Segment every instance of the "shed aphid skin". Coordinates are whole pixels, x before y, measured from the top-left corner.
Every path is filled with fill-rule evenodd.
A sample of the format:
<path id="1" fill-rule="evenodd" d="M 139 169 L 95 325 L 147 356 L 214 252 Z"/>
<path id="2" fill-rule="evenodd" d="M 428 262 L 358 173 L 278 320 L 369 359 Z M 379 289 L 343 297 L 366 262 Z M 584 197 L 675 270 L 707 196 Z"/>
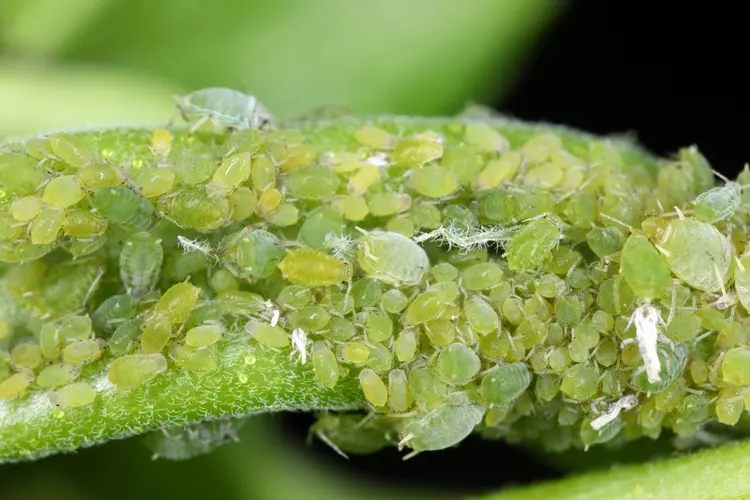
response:
<path id="1" fill-rule="evenodd" d="M 307 360 L 307 351 L 308 339 L 306 334 L 304 330 L 300 328 L 296 328 L 292 331 L 291 340 L 294 351 L 299 357 L 299 362 L 304 365 Z"/>
<path id="2" fill-rule="evenodd" d="M 217 253 L 207 241 L 199 239 L 193 239 L 178 235 L 177 238 L 178 245 L 183 249 L 184 253 L 199 252 L 207 257 L 218 261 Z"/>
<path id="3" fill-rule="evenodd" d="M 663 323 L 660 313 L 657 309 L 649 304 L 644 304 L 634 310 L 629 320 L 626 328 L 633 324 L 636 329 L 636 340 L 641 357 L 642 357 L 649 382 L 654 383 L 660 381 L 661 366 L 657 351 L 657 343 L 659 335 L 658 329 L 658 325 Z"/>
<path id="4" fill-rule="evenodd" d="M 447 245 L 448 250 L 455 248 L 467 253 L 486 248 L 499 247 L 503 241 L 507 241 L 510 234 L 510 229 L 501 227 L 491 226 L 484 226 L 467 228 L 452 225 L 448 226 L 441 226 L 431 231 L 414 236 L 414 241 L 418 243 L 423 243 L 429 241 L 434 241 L 438 243 Z"/>
<path id="5" fill-rule="evenodd" d="M 628 395 L 623 397 L 610 406 L 608 408 L 602 415 L 591 421 L 591 428 L 598 431 L 608 424 L 613 421 L 619 416 L 621 411 L 633 409 L 637 405 L 638 401 L 637 397 L 633 395 Z"/>

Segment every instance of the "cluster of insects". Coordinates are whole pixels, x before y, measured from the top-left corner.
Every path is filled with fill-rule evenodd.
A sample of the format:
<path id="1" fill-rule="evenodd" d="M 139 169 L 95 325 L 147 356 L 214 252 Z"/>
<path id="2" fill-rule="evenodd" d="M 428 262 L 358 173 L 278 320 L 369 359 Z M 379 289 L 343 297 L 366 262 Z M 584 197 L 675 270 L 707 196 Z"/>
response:
<path id="1" fill-rule="evenodd" d="M 680 436 L 693 436 L 710 424 L 736 425 L 750 401 L 750 254 L 747 250 L 747 171 L 717 188 L 710 165 L 695 147 L 683 148 L 675 158 L 655 160 L 606 138 L 584 140 L 567 132 L 469 120 L 345 120 L 324 126 L 302 123 L 282 128 L 256 99 L 227 89 L 206 89 L 178 101 L 189 128 L 63 133 L 6 146 L 0 153 L 0 260 L 3 264 L 0 334 L 0 401 L 44 393 L 59 411 L 96 402 L 101 372 L 115 389 L 126 391 L 181 369 L 200 377 L 222 369 L 221 345 L 252 342 L 267 350 L 284 351 L 324 388 L 334 388 L 345 378 L 357 378 L 369 409 L 366 414 L 324 414 L 310 431 L 342 453 L 363 453 L 394 445 L 419 452 L 453 447 L 475 431 L 489 438 L 538 441 L 551 451 L 658 435 L 666 428 Z"/>

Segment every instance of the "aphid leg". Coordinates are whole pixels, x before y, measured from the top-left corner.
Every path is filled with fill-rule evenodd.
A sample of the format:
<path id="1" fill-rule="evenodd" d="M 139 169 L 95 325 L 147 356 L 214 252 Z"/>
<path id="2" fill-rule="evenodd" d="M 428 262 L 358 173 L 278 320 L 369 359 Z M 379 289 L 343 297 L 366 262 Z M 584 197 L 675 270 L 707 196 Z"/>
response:
<path id="1" fill-rule="evenodd" d="M 317 431 L 315 434 L 320 440 L 334 451 L 339 455 L 348 460 L 350 458 L 339 448 L 321 431 Z"/>
<path id="2" fill-rule="evenodd" d="M 414 451 L 413 451 L 404 456 L 402 459 L 404 461 L 408 460 L 416 456 L 422 452 L 417 450 L 416 450 Z"/>
<path id="3" fill-rule="evenodd" d="M 99 272 L 91 284 L 84 298 L 83 304 L 86 305 L 88 301 L 93 293 L 93 291 L 97 288 L 100 281 L 104 274 L 104 270 L 102 268 Z"/>
<path id="4" fill-rule="evenodd" d="M 189 134 L 192 135 L 206 123 L 210 120 L 210 116 L 209 115 L 205 115 L 202 117 L 195 123 L 189 128 Z"/>

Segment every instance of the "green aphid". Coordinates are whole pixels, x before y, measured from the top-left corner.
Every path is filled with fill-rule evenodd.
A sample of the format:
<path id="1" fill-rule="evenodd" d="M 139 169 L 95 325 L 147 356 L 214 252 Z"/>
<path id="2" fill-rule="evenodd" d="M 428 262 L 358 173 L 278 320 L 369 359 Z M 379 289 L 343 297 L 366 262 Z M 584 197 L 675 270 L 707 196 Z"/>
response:
<path id="1" fill-rule="evenodd" d="M 176 175 L 174 169 L 161 167 L 146 167 L 139 170 L 131 175 L 131 181 L 139 188 L 141 195 L 147 198 L 156 198 L 169 193 L 174 189 Z"/>
<path id="2" fill-rule="evenodd" d="M 284 181 L 284 184 L 289 194 L 302 199 L 313 200 L 321 200 L 326 199 L 335 194 L 340 184 L 340 179 L 332 169 L 322 166 L 309 165 L 297 168 L 288 173 Z"/>
<path id="3" fill-rule="evenodd" d="M 375 193 L 370 195 L 367 201 L 370 214 L 376 217 L 383 217 L 392 216 L 407 211 L 411 208 L 412 200 L 410 195 L 403 193 L 385 192 L 383 193 Z"/>
<path id="4" fill-rule="evenodd" d="M 77 367 L 58 363 L 58 364 L 49 365 L 40 372 L 35 381 L 37 386 L 44 389 L 56 389 L 65 386 L 74 380 L 78 376 L 79 370 Z"/>
<path id="5" fill-rule="evenodd" d="M 228 199 L 230 211 L 230 217 L 232 221 L 243 221 L 249 218 L 255 213 L 258 206 L 258 198 L 254 191 L 247 187 L 241 186 L 232 193 Z"/>
<path id="6" fill-rule="evenodd" d="M 212 373 L 218 369 L 218 357 L 215 346 L 197 348 L 175 343 L 170 350 L 170 357 L 175 360 L 177 365 L 190 372 L 200 375 L 206 375 Z"/>
<path id="7" fill-rule="evenodd" d="M 741 203 L 742 188 L 739 184 L 732 182 L 727 182 L 725 186 L 713 188 L 698 195 L 693 202 L 694 212 L 696 218 L 701 221 L 712 224 L 726 219 L 732 216 Z"/>
<path id="8" fill-rule="evenodd" d="M 277 304 L 282 307 L 288 307 L 294 309 L 299 309 L 308 305 L 312 299 L 312 293 L 310 288 L 305 287 L 298 285 L 288 285 L 280 291 L 276 301 Z"/>
<path id="9" fill-rule="evenodd" d="M 462 386 L 469 383 L 479 372 L 481 365 L 481 361 L 473 349 L 462 343 L 454 343 L 441 350 L 436 362 L 436 366 L 437 370 L 446 382 L 453 386 Z"/>
<path id="10" fill-rule="evenodd" d="M 78 179 L 86 189 L 93 190 L 104 188 L 119 186 L 124 183 L 124 176 L 119 170 L 111 165 L 104 163 L 95 163 L 86 166 L 80 169 L 77 174 Z"/>
<path id="11" fill-rule="evenodd" d="M 340 345 L 339 350 L 339 355 L 342 360 L 347 363 L 358 365 L 365 363 L 370 357 L 370 350 L 364 342 L 352 341 L 350 342 L 346 342 Z"/>
<path id="12" fill-rule="evenodd" d="M 152 460 L 161 459 L 175 461 L 188 460 L 211 452 L 221 446 L 237 441 L 237 421 L 221 420 L 204 422 L 155 431 L 145 435 L 143 439 L 145 445 L 153 452 Z"/>
<path id="13" fill-rule="evenodd" d="M 409 388 L 417 403 L 422 410 L 428 411 L 442 405 L 448 394 L 448 386 L 437 373 L 433 369 L 424 367 L 415 369 L 409 372 L 408 377 Z"/>
<path id="14" fill-rule="evenodd" d="M 604 443 L 612 441 L 623 429 L 625 425 L 622 418 L 616 418 L 598 429 L 592 428 L 592 420 L 588 418 L 581 421 L 580 434 L 580 439 L 586 449 L 591 445 Z"/>
<path id="15" fill-rule="evenodd" d="M 208 267 L 208 256 L 201 251 L 191 251 L 186 253 L 176 252 L 171 253 L 166 260 L 162 274 L 165 280 L 174 281 L 183 281 L 187 279 L 191 276 L 201 276 Z M 161 264 L 158 270 L 161 271 Z"/>
<path id="16" fill-rule="evenodd" d="M 364 272 L 373 278 L 395 286 L 411 286 L 419 284 L 429 268 L 429 260 L 425 251 L 411 239 L 397 233 L 377 230 L 367 233 L 357 245 L 357 259 Z"/>
<path id="17" fill-rule="evenodd" d="M 21 370 L 0 382 L 0 401 L 15 398 L 23 395 L 27 388 L 30 386 L 34 379 L 34 374 L 28 370 Z"/>
<path id="18" fill-rule="evenodd" d="M 107 236 L 104 234 L 100 234 L 89 237 L 77 239 L 72 241 L 67 249 L 70 253 L 74 261 L 75 260 L 81 257 L 93 254 L 107 243 Z"/>
<path id="19" fill-rule="evenodd" d="M 561 384 L 561 391 L 571 398 L 580 401 L 585 401 L 590 399 L 596 394 L 598 382 L 597 372 L 590 364 L 580 363 L 569 367 L 565 372 Z"/>
<path id="20" fill-rule="evenodd" d="M 91 199 L 93 207 L 100 215 L 109 221 L 118 224 L 126 226 L 143 227 L 150 225 L 154 211 L 152 203 L 129 189 L 117 186 L 98 189 L 93 194 Z"/>
<path id="21" fill-rule="evenodd" d="M 369 342 L 368 348 L 370 352 L 369 356 L 366 362 L 367 367 L 378 373 L 383 373 L 387 372 L 392 368 L 393 362 L 393 357 L 390 350 L 385 346 L 379 343 L 372 341 Z"/>
<path id="22" fill-rule="evenodd" d="M 170 322 L 176 325 L 184 323 L 187 319 L 193 307 L 196 305 L 201 289 L 186 282 L 181 282 L 172 286 L 165 292 L 154 306 L 152 311 L 157 315 L 162 315 L 168 318 Z"/>
<path id="23" fill-rule="evenodd" d="M 721 233 L 715 226 L 698 220 L 694 218 L 679 218 L 671 221 L 668 226 L 663 238 L 659 243 L 658 247 L 664 256 L 667 263 L 675 275 L 690 286 L 709 293 L 713 293 L 722 290 L 729 276 L 735 254 L 735 250 L 728 238 Z"/>
<path id="24" fill-rule="evenodd" d="M 459 187 L 459 182 L 454 173 L 444 167 L 436 166 L 425 166 L 412 171 L 410 179 L 413 190 L 423 196 L 430 198 L 437 199 L 446 197 L 454 193 Z"/>
<path id="25" fill-rule="evenodd" d="M 225 269 L 219 269 L 212 272 L 209 279 L 209 283 L 211 287 L 215 292 L 220 293 L 224 291 L 237 290 L 240 286 L 239 282 L 231 272 Z"/>
<path id="26" fill-rule="evenodd" d="M 577 324 L 581 320 L 582 314 L 582 308 L 580 300 L 574 296 L 567 296 L 556 299 L 554 308 L 556 321 L 562 324 L 573 325 Z"/>
<path id="27" fill-rule="evenodd" d="M 123 294 L 119 295 L 114 295 L 104 300 L 92 314 L 91 317 L 94 327 L 98 331 L 108 333 L 112 332 L 124 322 L 133 317 L 135 313 L 133 297 L 128 294 Z"/>
<path id="28" fill-rule="evenodd" d="M 17 370 L 22 368 L 34 371 L 42 365 L 43 359 L 41 348 L 36 344 L 27 342 L 16 345 L 10 352 L 10 362 Z"/>
<path id="29" fill-rule="evenodd" d="M 34 219 L 39 213 L 42 207 L 42 200 L 35 196 L 27 196 L 17 199 L 11 206 L 10 213 L 15 221 L 20 222 L 28 222 Z"/>
<path id="30" fill-rule="evenodd" d="M 146 320 L 141 338 L 141 352 L 148 354 L 158 353 L 162 351 L 169 341 L 172 334 L 172 323 L 167 315 L 161 314 L 156 314 Z"/>
<path id="31" fill-rule="evenodd" d="M 559 393 L 561 378 L 559 375 L 551 374 L 545 374 L 537 377 L 534 389 L 535 394 L 538 399 L 545 402 L 552 401 Z M 508 405 L 501 408 L 510 408 L 510 405 Z"/>
<path id="32" fill-rule="evenodd" d="M 49 137 L 49 146 L 51 150 L 59 159 L 76 168 L 80 168 L 96 160 L 96 153 L 86 144 L 80 139 L 72 135 L 65 133 L 59 133 Z"/>
<path id="33" fill-rule="evenodd" d="M 298 222 L 300 213 L 298 208 L 291 203 L 282 203 L 265 215 L 265 219 L 270 225 L 278 227 L 287 227 L 295 225 Z"/>
<path id="34" fill-rule="evenodd" d="M 691 171 L 682 164 L 667 164 L 658 169 L 658 173 L 657 182 L 659 197 L 662 206 L 671 208 L 676 206 L 679 207 L 683 206 L 693 199 L 696 193 Z"/>
<path id="35" fill-rule="evenodd" d="M 108 342 L 108 348 L 111 354 L 115 356 L 122 356 L 129 353 L 139 338 L 143 329 L 144 324 L 144 320 L 140 318 L 134 318 L 126 321 L 117 326 Z"/>
<path id="36" fill-rule="evenodd" d="M 727 351 L 721 361 L 721 371 L 722 381 L 727 384 L 733 386 L 745 386 L 750 385 L 750 350 L 746 347 L 737 347 Z"/>
<path id="37" fill-rule="evenodd" d="M 395 369 L 390 371 L 388 381 L 389 404 L 392 410 L 396 412 L 403 412 L 408 410 L 413 405 L 413 397 L 409 388 L 406 373 L 400 369 Z"/>
<path id="38" fill-rule="evenodd" d="M 418 346 L 418 340 L 414 331 L 410 329 L 405 329 L 398 334 L 393 344 L 393 350 L 396 357 L 400 362 L 405 363 L 410 361 L 415 358 Z"/>
<path id="39" fill-rule="evenodd" d="M 60 408 L 70 408 L 87 406 L 95 402 L 96 396 L 96 392 L 92 386 L 85 382 L 76 382 L 65 386 L 53 392 L 49 395 L 49 399 L 52 404 Z"/>
<path id="40" fill-rule="evenodd" d="M 278 265 L 284 277 L 289 281 L 294 284 L 310 287 L 330 286 L 351 280 L 353 271 L 351 264 L 337 259 L 323 252 L 307 248 L 302 248 L 289 251 L 284 258 Z"/>
<path id="41" fill-rule="evenodd" d="M 483 152 L 499 154 L 505 151 L 509 148 L 509 143 L 508 139 L 492 127 L 485 123 L 478 122 L 467 124 L 464 131 L 464 139 L 466 143 Z"/>
<path id="42" fill-rule="evenodd" d="M 207 183 L 217 168 L 217 166 L 213 158 L 208 155 L 190 155 L 179 157 L 173 165 L 176 175 L 176 179 L 179 184 L 190 186 Z"/>
<path id="43" fill-rule="evenodd" d="M 258 192 L 262 192 L 268 189 L 274 188 L 276 185 L 276 180 L 277 168 L 272 160 L 267 155 L 262 155 L 255 158 L 252 163 L 251 170 L 251 177 L 253 188 Z"/>
<path id="44" fill-rule="evenodd" d="M 253 278 L 266 278 L 272 275 L 285 254 L 285 251 L 279 238 L 273 234 L 261 229 L 257 229 L 243 234 L 237 243 L 235 252 L 237 265 L 246 273 Z"/>
<path id="45" fill-rule="evenodd" d="M 432 133 L 425 133 L 402 139 L 396 143 L 391 156 L 392 161 L 399 166 L 405 168 L 421 167 L 421 166 L 439 159 L 443 156 L 443 147 L 442 138 Z"/>
<path id="46" fill-rule="evenodd" d="M 383 292 L 381 282 L 375 279 L 364 277 L 354 282 L 351 289 L 350 294 L 354 301 L 356 309 L 362 309 L 376 306 Z"/>
<path id="47" fill-rule="evenodd" d="M 69 342 L 89 339 L 92 335 L 92 319 L 87 315 L 75 315 L 64 318 L 60 321 L 57 333 L 61 342 L 65 343 Z"/>
<path id="48" fill-rule="evenodd" d="M 63 360 L 66 364 L 73 365 L 80 365 L 89 363 L 99 358 L 102 352 L 102 343 L 95 339 L 88 339 L 71 342 L 62 349 Z"/>
<path id="49" fill-rule="evenodd" d="M 367 337 L 370 341 L 383 342 L 389 339 L 393 334 L 394 327 L 392 319 L 388 314 L 377 312 L 372 312 L 366 314 L 365 329 Z"/>
<path id="50" fill-rule="evenodd" d="M 588 191 L 583 191 L 574 194 L 567 199 L 563 213 L 566 219 L 573 225 L 579 228 L 586 229 L 591 228 L 594 224 L 598 216 L 597 199 L 596 194 Z"/>
<path id="51" fill-rule="evenodd" d="M 411 218 L 416 228 L 429 229 L 435 229 L 440 226 L 442 219 L 442 215 L 439 209 L 435 205 L 417 202 L 412 207 L 410 212 Z"/>
<path id="52" fill-rule="evenodd" d="M 347 319 L 338 317 L 332 317 L 328 330 L 321 334 L 328 339 L 335 342 L 342 342 L 351 339 L 356 333 L 356 329 L 353 323 Z"/>
<path id="53" fill-rule="evenodd" d="M 250 129 L 258 128 L 275 121 L 272 115 L 266 108 L 255 96 L 243 93 L 229 88 L 219 87 L 210 87 L 194 91 L 179 98 L 178 106 L 184 118 L 191 123 L 191 130 L 196 130 L 207 121 L 219 126 L 234 129 Z"/>
<path id="54" fill-rule="evenodd" d="M 511 363 L 512 364 L 501 365 L 487 372 L 483 377 L 480 386 L 480 393 L 484 401 L 490 404 L 498 406 L 503 406 L 511 403 L 519 398 L 527 389 L 531 383 L 533 375 L 526 364 L 521 362 Z"/>
<path id="55" fill-rule="evenodd" d="M 209 196 L 196 190 L 181 190 L 159 199 L 158 207 L 160 212 L 180 226 L 185 228 L 192 229 L 202 232 L 207 232 L 219 228 L 227 222 L 230 214 L 229 203 L 226 198 Z"/>
<path id="56" fill-rule="evenodd" d="M 750 254 L 745 254 L 736 261 L 737 263 L 734 273 L 734 283 L 738 299 L 746 311 L 750 311 Z"/>
<path id="57" fill-rule="evenodd" d="M 46 207 L 41 210 L 39 214 L 30 225 L 30 237 L 32 245 L 48 245 L 54 243 L 57 239 L 62 227 L 65 215 L 64 211 L 50 207 Z"/>
<path id="58" fill-rule="evenodd" d="M 305 218 L 301 226 L 297 236 L 297 240 L 316 250 L 327 250 L 330 246 L 330 239 L 342 236 L 346 227 L 343 219 L 339 211 L 329 207 L 322 207 Z"/>
<path id="59" fill-rule="evenodd" d="M 404 293 L 397 289 L 391 289 L 380 297 L 380 304 L 385 312 L 393 314 L 398 314 L 408 305 L 409 299 Z"/>
<path id="60" fill-rule="evenodd" d="M 252 154 L 248 153 L 236 153 L 224 160 L 215 172 L 210 183 L 206 187 L 207 192 L 216 197 L 227 196 L 250 177 L 252 160 Z"/>
<path id="61" fill-rule="evenodd" d="M 0 186 L 6 191 L 20 196 L 33 195 L 45 179 L 44 170 L 36 167 L 36 162 L 21 154 L 10 153 L 8 154 L 0 154 Z"/>
<path id="62" fill-rule="evenodd" d="M 623 246 L 620 258 L 620 270 L 631 289 L 638 298 L 649 302 L 668 293 L 672 287 L 672 279 L 670 270 L 659 252 L 649 241 L 645 236 L 637 235 L 630 235 Z"/>
<path id="63" fill-rule="evenodd" d="M 622 276 L 616 276 L 603 282 L 600 287 L 596 302 L 597 306 L 606 312 L 613 315 L 622 315 L 629 311 L 635 300 L 634 293 Z"/>
<path id="64" fill-rule="evenodd" d="M 659 376 L 659 381 L 650 383 L 647 375 L 640 362 L 633 377 L 632 382 L 633 386 L 642 392 L 649 393 L 658 393 L 664 390 L 674 381 L 683 374 L 687 363 L 688 355 L 688 350 L 685 344 L 678 343 L 671 345 L 661 345 L 657 346 L 657 353 L 661 368 Z"/>
<path id="65" fill-rule="evenodd" d="M 75 238 L 84 238 L 103 233 L 107 230 L 107 222 L 96 213 L 86 210 L 72 210 L 66 212 L 62 227 L 65 234 Z"/>
<path id="66" fill-rule="evenodd" d="M 51 311 L 55 313 L 63 314 L 75 311 L 85 306 L 88 300 L 97 291 L 105 271 L 105 267 L 101 260 L 91 259 L 68 262 L 52 267 L 45 277 L 41 287 L 41 294 L 45 302 Z"/>
<path id="67" fill-rule="evenodd" d="M 387 426 L 383 425 L 381 421 L 371 415 L 366 416 L 350 413 L 333 413 L 319 415 L 316 422 L 309 430 L 339 453 L 344 454 L 348 453 L 359 455 L 372 454 L 395 444 Z"/>
<path id="68" fill-rule="evenodd" d="M 388 394 L 387 387 L 380 376 L 373 370 L 369 368 L 364 368 L 359 375 L 360 386 L 368 402 L 377 408 L 381 408 L 386 406 L 388 399 Z"/>
<path id="69" fill-rule="evenodd" d="M 718 422 L 727 425 L 733 426 L 737 424 L 742 416 L 744 410 L 743 391 L 738 388 L 727 388 L 721 390 L 719 398 L 715 405 L 714 409 L 716 416 Z"/>
<path id="70" fill-rule="evenodd" d="M 456 280 L 459 274 L 457 268 L 449 263 L 445 262 L 436 265 L 432 267 L 431 272 L 434 279 L 438 282 L 452 281 Z"/>
<path id="71" fill-rule="evenodd" d="M 564 280 L 556 275 L 551 273 L 548 273 L 543 275 L 534 282 L 534 289 L 544 298 L 552 299 L 560 296 L 567 290 L 568 286 Z"/>
<path id="72" fill-rule="evenodd" d="M 500 284 L 504 274 L 502 269 L 496 262 L 486 262 L 470 266 L 463 270 L 460 275 L 460 281 L 463 288 L 470 291 L 478 291 L 487 290 Z"/>
<path id="73" fill-rule="evenodd" d="M 463 308 L 466 319 L 472 330 L 482 336 L 489 334 L 498 330 L 500 326 L 500 320 L 498 315 L 490 304 L 484 299 L 477 295 L 473 295 L 464 300 Z"/>
<path id="74" fill-rule="evenodd" d="M 470 435 L 473 430 L 482 420 L 484 412 L 475 405 L 470 403 L 467 394 L 459 392 L 452 394 L 450 400 L 425 414 L 418 415 L 409 419 L 402 429 L 401 433 L 403 442 L 416 452 L 446 449 L 457 444 Z"/>
<path id="75" fill-rule="evenodd" d="M 164 254 L 160 239 L 148 232 L 140 231 L 130 236 L 123 246 L 119 261 L 121 279 L 124 287 L 134 298 L 138 299 L 153 289 L 158 281 L 163 261 Z"/>
<path id="76" fill-rule="evenodd" d="M 501 188 L 489 192 L 485 195 L 478 198 L 478 213 L 483 223 L 493 224 L 503 226 L 508 226 L 514 224 L 520 220 L 523 209 L 522 204 L 524 196 L 522 192 L 509 188 Z"/>
<path id="77" fill-rule="evenodd" d="M 694 144 L 688 147 L 682 148 L 678 151 L 678 157 L 683 166 L 691 171 L 695 191 L 699 193 L 706 191 L 714 186 L 714 175 L 713 170 L 707 160 Z"/>
<path id="78" fill-rule="evenodd" d="M 39 345 L 44 358 L 53 360 L 58 358 L 61 353 L 61 344 L 62 342 L 59 335 L 59 324 L 52 322 L 48 322 L 41 326 L 39 337 Z"/>
<path id="79" fill-rule="evenodd" d="M 116 387 L 120 389 L 130 389 L 146 383 L 167 369 L 167 360 L 161 353 L 147 354 L 141 353 L 126 355 L 116 359 L 109 365 L 108 377 L 109 381 Z"/>
<path id="80" fill-rule="evenodd" d="M 468 231 L 477 226 L 477 219 L 471 209 L 465 206 L 458 204 L 451 204 L 442 209 L 443 227 L 451 227 L 463 231 Z"/>
<path id="81" fill-rule="evenodd" d="M 323 387 L 332 388 L 336 385 L 339 379 L 339 365 L 333 352 L 326 341 L 314 341 L 311 347 L 311 359 L 315 375 L 317 380 Z"/>
<path id="82" fill-rule="evenodd" d="M 561 235 L 558 225 L 548 218 L 539 218 L 528 223 L 512 236 L 506 246 L 506 258 L 510 269 L 516 271 L 539 269 L 549 257 L 552 251 L 558 244 Z"/>
<path id="83" fill-rule="evenodd" d="M 255 293 L 242 290 L 228 290 L 220 293 L 216 297 L 216 303 L 223 314 L 245 316 L 251 316 L 264 310 L 266 306 L 263 297 Z"/>
<path id="84" fill-rule="evenodd" d="M 245 325 L 245 330 L 260 344 L 266 347 L 281 348 L 287 347 L 290 343 L 289 336 L 283 328 L 252 319 Z"/>
<path id="85" fill-rule="evenodd" d="M 293 329 L 299 328 L 307 332 L 315 332 L 323 329 L 330 323 L 331 316 L 325 307 L 317 306 L 308 306 L 292 312 L 287 316 L 288 325 Z"/>
<path id="86" fill-rule="evenodd" d="M 623 245 L 623 239 L 622 234 L 618 229 L 610 228 L 594 227 L 586 235 L 587 242 L 592 251 L 600 258 L 604 258 L 621 250 Z"/>
<path id="87" fill-rule="evenodd" d="M 185 335 L 185 344 L 189 347 L 194 347 L 196 348 L 212 346 L 222 339 L 224 332 L 224 327 L 219 324 L 207 324 L 191 328 Z"/>

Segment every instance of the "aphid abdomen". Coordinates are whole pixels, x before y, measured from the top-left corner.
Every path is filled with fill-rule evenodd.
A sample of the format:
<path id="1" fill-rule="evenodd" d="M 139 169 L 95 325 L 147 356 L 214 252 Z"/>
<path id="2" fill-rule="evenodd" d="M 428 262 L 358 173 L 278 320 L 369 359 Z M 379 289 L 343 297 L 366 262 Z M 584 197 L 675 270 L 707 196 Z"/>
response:
<path id="1" fill-rule="evenodd" d="M 132 235 L 124 244 L 120 258 L 120 277 L 127 291 L 135 298 L 139 298 L 151 291 L 158 281 L 163 261 L 163 252 L 161 241 L 148 232 L 139 232 Z"/>

